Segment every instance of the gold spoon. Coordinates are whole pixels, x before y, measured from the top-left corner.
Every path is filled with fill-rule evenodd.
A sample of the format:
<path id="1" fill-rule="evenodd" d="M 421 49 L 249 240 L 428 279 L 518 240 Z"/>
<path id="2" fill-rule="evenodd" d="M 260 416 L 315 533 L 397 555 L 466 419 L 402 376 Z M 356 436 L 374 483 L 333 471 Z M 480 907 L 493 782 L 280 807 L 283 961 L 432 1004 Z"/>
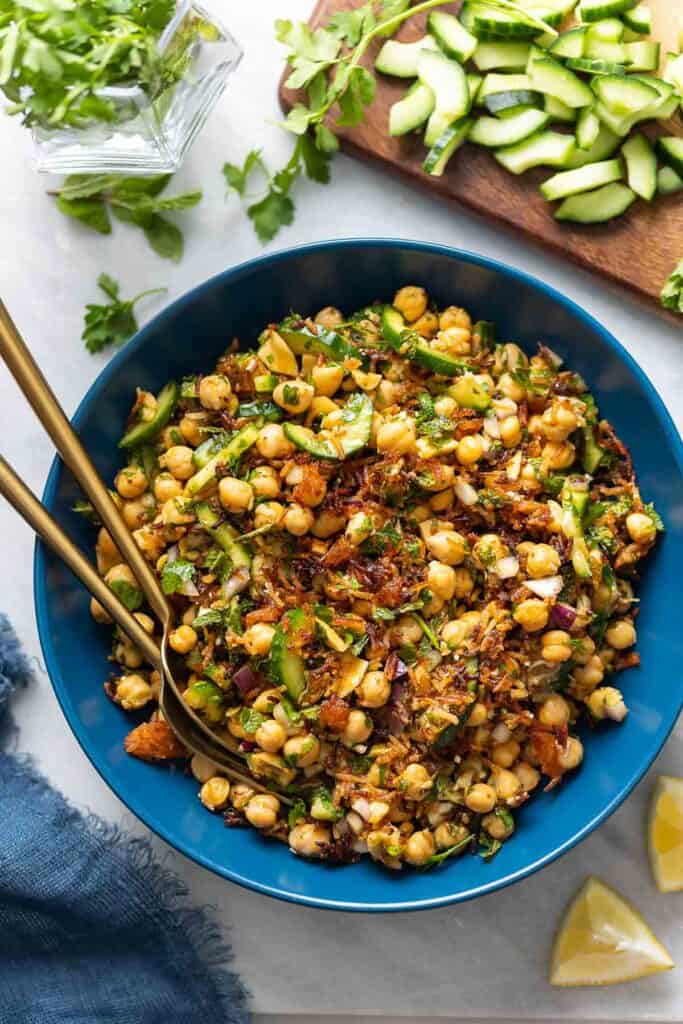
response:
<path id="1" fill-rule="evenodd" d="M 180 740 L 193 752 L 203 754 L 234 774 L 242 767 L 238 756 L 183 700 L 174 675 L 182 666 L 169 647 L 169 636 L 173 626 L 173 611 L 161 589 L 153 571 L 135 542 L 108 491 L 3 304 L 0 299 L 0 354 L 64 461 L 91 502 L 123 558 L 133 572 L 150 606 L 162 625 L 162 641 L 159 647 L 147 636 L 134 618 L 116 598 L 112 612 L 111 592 L 34 496 L 4 461 L 2 465 L 2 494 L 68 565 L 86 587 L 107 610 L 161 675 L 159 707 Z M 261 788 L 253 780 L 241 777 L 255 788 Z M 125 613 L 126 626 L 121 624 L 121 612 Z M 97 580 L 96 594 L 91 572 Z"/>

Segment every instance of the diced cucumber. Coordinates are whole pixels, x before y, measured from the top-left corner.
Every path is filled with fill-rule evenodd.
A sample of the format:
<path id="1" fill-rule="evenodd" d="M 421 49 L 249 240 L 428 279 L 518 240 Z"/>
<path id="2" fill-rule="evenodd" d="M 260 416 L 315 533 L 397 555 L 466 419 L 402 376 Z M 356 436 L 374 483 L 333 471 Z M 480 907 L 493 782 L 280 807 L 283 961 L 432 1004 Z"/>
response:
<path id="1" fill-rule="evenodd" d="M 634 122 L 633 118 L 617 116 L 606 108 L 601 102 L 597 102 L 594 109 L 601 122 L 617 135 L 622 138 L 626 137 L 632 129 Z"/>
<path id="2" fill-rule="evenodd" d="M 341 451 L 329 439 L 319 436 L 312 430 L 299 424 L 285 423 L 283 429 L 286 438 L 299 449 L 317 458 L 333 461 L 341 461 Z"/>
<path id="3" fill-rule="evenodd" d="M 552 120 L 564 123 L 574 123 L 577 119 L 577 110 L 566 105 L 560 100 L 553 96 L 545 96 L 544 108 L 546 112 Z M 584 110 L 589 108 L 580 108 Z"/>
<path id="4" fill-rule="evenodd" d="M 679 176 L 683 176 L 683 137 L 668 136 L 657 139 L 656 146 L 657 152 L 662 162 L 673 169 Z"/>
<path id="5" fill-rule="evenodd" d="M 532 86 L 530 77 L 526 74 L 509 74 L 490 73 L 485 76 L 480 91 L 479 99 L 483 100 L 490 95 L 498 93 L 519 92 L 536 92 Z"/>
<path id="6" fill-rule="evenodd" d="M 491 404 L 491 395 L 485 386 L 474 378 L 473 373 L 466 373 L 448 388 L 448 394 L 457 402 L 460 407 L 474 409 L 483 413 Z"/>
<path id="7" fill-rule="evenodd" d="M 598 21 L 615 16 L 619 16 L 636 7 L 638 0 L 581 0 L 580 8 L 582 21 L 587 22 L 593 22 Z"/>
<path id="8" fill-rule="evenodd" d="M 464 63 L 470 59 L 479 43 L 477 37 L 468 32 L 456 17 L 441 11 L 431 11 L 428 17 L 428 28 L 441 49 L 447 56 Z"/>
<path id="9" fill-rule="evenodd" d="M 566 168 L 576 148 L 574 137 L 547 130 L 539 132 L 518 144 L 501 149 L 495 153 L 495 159 L 513 174 L 520 174 L 533 167 L 545 165 Z"/>
<path id="10" fill-rule="evenodd" d="M 478 101 L 479 97 L 479 91 L 483 82 L 483 76 L 479 74 L 471 72 L 467 72 L 466 77 L 470 100 L 470 107 L 474 106 Z"/>
<path id="11" fill-rule="evenodd" d="M 654 197 L 657 186 L 657 161 L 654 150 L 647 139 L 643 135 L 637 134 L 630 137 L 621 148 L 626 164 L 628 185 L 636 194 L 649 201 Z"/>
<path id="12" fill-rule="evenodd" d="M 638 3 L 635 7 L 622 13 L 622 19 L 626 27 L 632 31 L 642 35 L 650 35 L 652 32 L 652 17 L 650 7 L 645 3 Z"/>
<path id="13" fill-rule="evenodd" d="M 506 116 L 506 111 L 513 111 L 517 112 L 517 108 L 542 107 L 542 98 L 540 93 L 523 90 L 507 92 L 493 93 L 484 99 L 484 105 L 489 112 L 501 116 Z"/>
<path id="14" fill-rule="evenodd" d="M 405 43 L 390 39 L 385 42 L 376 58 L 375 65 L 376 70 L 385 74 L 401 78 L 415 78 L 417 74 L 417 65 L 420 52 L 424 49 L 437 50 L 436 40 L 428 34 L 422 38 L 410 43 Z"/>
<path id="15" fill-rule="evenodd" d="M 254 385 L 256 393 L 261 394 L 265 394 L 272 393 L 279 381 L 278 377 L 274 374 L 261 374 L 254 376 Z"/>
<path id="16" fill-rule="evenodd" d="M 293 326 L 292 319 L 288 318 L 281 322 L 277 329 L 280 336 L 284 339 L 291 350 L 296 355 L 303 355 L 307 353 L 314 353 L 321 354 L 332 360 L 340 362 L 347 358 L 360 358 L 361 354 L 359 350 L 331 329 L 318 325 L 314 334 L 308 327 Z"/>
<path id="17" fill-rule="evenodd" d="M 585 26 L 573 28 L 561 34 L 553 43 L 550 48 L 550 54 L 555 58 L 579 58 L 584 56 L 584 52 L 587 30 Z"/>
<path id="18" fill-rule="evenodd" d="M 666 195 L 674 194 L 683 189 L 683 177 L 679 176 L 672 167 L 664 166 L 658 171 L 657 178 L 657 190 L 659 194 Z"/>
<path id="19" fill-rule="evenodd" d="M 495 37 L 503 40 L 507 39 L 528 40 L 535 38 L 541 30 L 536 20 L 531 17 L 525 17 L 522 12 L 514 12 L 485 3 L 476 2 L 467 5 L 472 24 L 467 26 L 473 34 L 480 38 Z"/>
<path id="20" fill-rule="evenodd" d="M 591 38 L 589 33 L 585 48 L 584 57 L 591 60 L 596 60 L 619 65 L 624 65 L 628 62 L 625 47 L 621 42 L 610 42 Z"/>
<path id="21" fill-rule="evenodd" d="M 600 123 L 598 135 L 589 149 L 576 148 L 566 165 L 568 169 L 573 169 L 606 159 L 613 155 L 620 143 L 620 138 L 605 125 Z"/>
<path id="22" fill-rule="evenodd" d="M 541 185 L 540 190 L 545 200 L 552 201 L 592 190 L 622 179 L 623 175 L 622 165 L 620 159 L 614 159 L 592 164 L 577 169 L 570 170 L 556 174 Z"/>
<path id="23" fill-rule="evenodd" d="M 635 193 L 628 187 L 620 183 L 612 183 L 594 191 L 569 197 L 560 206 L 555 213 L 556 219 L 563 221 L 571 221 L 583 224 L 603 223 L 623 214 L 636 199 Z"/>
<path id="24" fill-rule="evenodd" d="M 264 400 L 255 400 L 250 402 L 240 403 L 237 410 L 237 416 L 241 418 L 258 418 L 265 422 L 280 422 L 284 417 L 284 413 L 281 407 L 272 401 Z"/>
<path id="25" fill-rule="evenodd" d="M 533 108 L 529 108 L 516 115 L 503 119 L 488 117 L 482 117 L 475 120 L 469 134 L 469 141 L 482 146 L 494 148 L 513 145 L 527 138 L 532 134 L 541 130 L 548 122 L 550 118 L 547 113 Z"/>
<path id="26" fill-rule="evenodd" d="M 624 34 L 624 25 L 623 21 L 616 17 L 612 17 L 599 20 L 591 24 L 588 29 L 588 40 L 607 42 L 621 42 Z"/>
<path id="27" fill-rule="evenodd" d="M 389 135 L 393 137 L 401 136 L 413 131 L 422 126 L 430 116 L 435 106 L 435 99 L 433 91 L 423 83 L 417 82 L 409 89 L 404 97 L 392 105 L 389 112 Z"/>
<path id="28" fill-rule="evenodd" d="M 577 124 L 576 131 L 576 138 L 578 146 L 584 150 L 588 150 L 593 145 L 597 138 L 600 130 L 600 123 L 599 119 L 592 108 L 583 108 L 580 113 Z"/>
<path id="29" fill-rule="evenodd" d="M 220 515 L 207 503 L 201 502 L 195 505 L 195 513 L 199 522 L 228 556 L 232 565 L 232 569 L 243 568 L 250 569 L 252 560 L 247 547 L 238 540 L 238 533 L 229 523 L 220 521 Z"/>
<path id="30" fill-rule="evenodd" d="M 301 655 L 291 648 L 291 635 L 305 628 L 306 624 L 306 614 L 299 608 L 294 608 L 287 612 L 285 616 L 288 628 L 286 633 L 282 622 L 277 626 L 272 641 L 269 654 L 269 667 L 271 675 L 280 685 L 284 685 L 291 699 L 298 702 L 307 685 L 305 664 Z"/>
<path id="31" fill-rule="evenodd" d="M 601 75 L 624 76 L 626 73 L 626 66 L 621 64 L 595 59 L 583 57 L 585 58 L 568 59 L 567 66 L 573 70 L 587 73 L 593 75 Z"/>
<path id="32" fill-rule="evenodd" d="M 358 392 L 349 398 L 342 410 L 343 427 L 335 436 L 334 441 L 323 438 L 304 426 L 285 422 L 283 429 L 286 437 L 299 448 L 319 458 L 337 461 L 362 449 L 369 441 L 372 424 L 373 409 L 372 402 L 368 395 Z"/>
<path id="33" fill-rule="evenodd" d="M 423 163 L 423 168 L 425 172 L 433 176 L 441 176 L 444 172 L 446 166 L 451 157 L 467 139 L 471 128 L 474 122 L 472 118 L 463 118 L 451 125 L 429 151 Z"/>
<path id="34" fill-rule="evenodd" d="M 658 41 L 643 40 L 624 44 L 623 48 L 625 52 L 629 72 L 650 71 L 655 71 L 659 68 L 661 46 Z"/>
<path id="35" fill-rule="evenodd" d="M 442 352 L 430 348 L 426 342 L 421 340 L 414 342 L 406 352 L 407 358 L 434 373 L 443 376 L 457 376 L 463 372 L 464 365 L 462 361 L 454 359 Z"/>
<path id="36" fill-rule="evenodd" d="M 595 100 L 589 87 L 568 68 L 549 57 L 535 57 L 532 52 L 528 68 L 528 72 L 533 88 L 547 95 L 554 96 L 570 107 L 581 107 L 591 105 Z"/>
<path id="37" fill-rule="evenodd" d="M 402 343 L 402 335 L 408 326 L 403 316 L 394 306 L 388 304 L 383 306 L 381 317 L 381 328 L 382 336 L 389 346 L 395 350 L 399 349 Z"/>
<path id="38" fill-rule="evenodd" d="M 484 72 L 496 69 L 514 71 L 522 71 L 526 68 L 529 57 L 529 44 L 524 42 L 519 43 L 511 42 L 484 42 L 480 41 L 471 59 L 480 72 Z"/>
<path id="39" fill-rule="evenodd" d="M 675 88 L 680 96 L 683 97 L 683 53 L 679 55 L 668 53 L 663 73 L 664 80 Z"/>
<path id="40" fill-rule="evenodd" d="M 153 440 L 167 424 L 174 410 L 178 400 L 180 389 L 176 382 L 171 381 L 160 391 L 156 398 L 156 405 L 154 414 L 151 419 L 137 422 L 126 432 L 117 445 L 123 448 L 133 448 Z"/>
<path id="41" fill-rule="evenodd" d="M 255 424 L 247 424 L 233 436 L 226 446 L 218 452 L 196 473 L 188 480 L 185 486 L 185 493 L 190 497 L 195 497 L 215 482 L 217 466 L 222 464 L 235 465 L 241 457 L 255 442 L 261 429 Z"/>
<path id="42" fill-rule="evenodd" d="M 432 90 L 435 98 L 435 107 L 429 119 L 425 136 L 425 144 L 429 147 L 435 144 L 450 125 L 468 112 L 470 105 L 469 91 L 464 70 L 460 64 L 449 59 L 439 52 L 423 51 L 418 60 L 418 75 L 421 82 Z"/>
<path id="43" fill-rule="evenodd" d="M 592 83 L 593 91 L 605 108 L 617 117 L 629 117 L 637 113 L 650 105 L 658 99 L 657 91 L 642 79 L 630 78 L 612 75 L 606 75 L 595 78 Z"/>

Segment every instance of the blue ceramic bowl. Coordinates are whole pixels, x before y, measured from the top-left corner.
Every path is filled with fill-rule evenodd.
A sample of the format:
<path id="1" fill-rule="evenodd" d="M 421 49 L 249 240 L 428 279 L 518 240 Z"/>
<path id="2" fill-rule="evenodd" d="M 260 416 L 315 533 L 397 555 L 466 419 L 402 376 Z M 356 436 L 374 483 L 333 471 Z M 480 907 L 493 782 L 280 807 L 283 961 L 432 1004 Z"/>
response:
<path id="1" fill-rule="evenodd" d="M 646 569 L 638 627 L 642 667 L 625 672 L 621 680 L 631 712 L 623 725 L 596 729 L 586 740 L 586 757 L 580 770 L 553 793 L 537 795 L 518 816 L 518 832 L 491 862 L 468 856 L 428 872 L 389 873 L 368 861 L 337 869 L 295 858 L 284 845 L 264 840 L 253 830 L 228 829 L 200 805 L 193 779 L 130 759 L 122 748 L 131 720 L 104 697 L 101 684 L 108 674 L 109 633 L 89 617 L 88 595 L 56 558 L 38 543 L 35 562 L 36 611 L 44 657 L 56 694 L 78 741 L 102 777 L 137 816 L 180 851 L 219 875 L 263 893 L 312 906 L 359 911 L 410 910 L 452 903 L 500 888 L 537 870 L 573 846 L 613 812 L 650 766 L 673 726 L 682 704 L 678 668 L 683 661 L 683 632 L 677 600 L 683 563 L 683 446 L 653 386 L 615 338 L 575 304 L 537 280 L 494 261 L 440 246 L 393 240 L 329 241 L 263 257 L 222 273 L 179 299 L 147 325 L 109 364 L 84 397 L 73 423 L 105 480 L 112 480 L 121 458 L 116 449 L 136 385 L 156 392 L 167 380 L 210 367 L 235 336 L 252 344 L 262 327 L 291 309 L 310 313 L 329 303 L 349 311 L 378 298 L 388 298 L 403 283 L 423 284 L 440 305 L 461 304 L 477 319 L 496 320 L 500 340 L 513 339 L 532 350 L 539 339 L 547 343 L 587 380 L 604 413 L 631 449 L 644 499 L 654 501 L 668 529 Z M 79 495 L 69 474 L 55 460 L 43 495 L 46 506 L 88 554 L 92 552 L 93 530 L 70 510 Z"/>

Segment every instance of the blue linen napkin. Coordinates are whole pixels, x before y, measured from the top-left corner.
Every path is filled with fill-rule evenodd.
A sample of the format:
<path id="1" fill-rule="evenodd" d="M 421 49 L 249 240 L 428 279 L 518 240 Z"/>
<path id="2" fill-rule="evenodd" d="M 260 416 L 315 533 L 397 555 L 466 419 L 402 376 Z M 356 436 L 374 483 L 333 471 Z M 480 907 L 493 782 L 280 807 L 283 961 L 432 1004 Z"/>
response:
<path id="1" fill-rule="evenodd" d="M 7 618 L 0 614 L 0 1024 L 246 1024 L 249 1019 L 245 991 L 236 975 L 226 968 L 233 955 L 205 908 L 191 908 L 185 903 L 186 889 L 177 877 L 159 865 L 146 841 L 123 834 L 94 815 L 82 816 L 35 770 L 29 759 L 6 752 L 13 730 L 7 707 L 12 691 L 30 681 L 30 667 Z"/>

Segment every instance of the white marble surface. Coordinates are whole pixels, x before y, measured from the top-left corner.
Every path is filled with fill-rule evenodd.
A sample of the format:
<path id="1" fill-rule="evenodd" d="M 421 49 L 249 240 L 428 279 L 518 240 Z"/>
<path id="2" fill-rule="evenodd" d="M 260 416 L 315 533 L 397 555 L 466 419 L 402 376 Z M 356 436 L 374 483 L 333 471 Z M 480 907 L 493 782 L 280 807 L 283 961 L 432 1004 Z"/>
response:
<path id="1" fill-rule="evenodd" d="M 551 990 L 545 981 L 551 936 L 565 902 L 588 873 L 599 872 L 635 900 L 678 962 L 683 963 L 682 895 L 661 896 L 650 879 L 644 850 L 644 809 L 655 771 L 683 774 L 683 733 L 679 727 L 649 778 L 599 832 L 548 869 L 513 888 L 455 908 L 402 916 L 367 917 L 310 910 L 273 901 L 219 880 L 155 840 L 155 844 L 187 882 L 196 901 L 214 904 L 231 933 L 239 969 L 252 992 L 256 1012 L 288 1015 L 287 1024 L 335 1013 L 334 1024 L 343 1024 L 349 1014 L 485 1019 L 681 1020 L 683 1016 L 683 970 L 605 992 Z M 0 119 L 0 291 L 69 413 L 108 358 L 88 356 L 79 340 L 84 303 L 96 300 L 95 277 L 103 269 L 121 279 L 124 295 L 166 284 L 171 299 L 220 269 L 258 254 L 262 250 L 234 200 L 227 203 L 219 168 L 225 160 L 238 161 L 251 146 L 262 146 L 270 159 L 284 161 L 290 142 L 273 124 L 279 116 L 275 95 L 279 64 L 270 24 L 275 16 L 305 17 L 310 0 L 265 1 L 231 7 L 230 23 L 248 54 L 178 178 L 178 184 L 205 188 L 205 203 L 185 218 L 188 251 L 179 267 L 159 259 L 144 246 L 132 229 L 116 224 L 114 236 L 103 239 L 65 221 L 44 194 L 48 183 L 33 172 L 28 141 L 18 122 Z M 444 242 L 503 259 L 557 286 L 609 326 L 641 364 L 659 390 L 681 430 L 683 426 L 683 332 L 657 319 L 588 275 L 462 212 L 455 212 L 341 156 L 335 162 L 333 188 L 304 184 L 298 190 L 296 223 L 280 235 L 272 248 L 335 236 L 390 235 Z M 38 670 L 36 684 L 16 702 L 21 749 L 32 753 L 46 775 L 76 803 L 131 828 L 143 831 L 91 768 L 62 718 L 43 669 Z M 32 600 L 32 536 L 9 510 L 1 508 L 0 547 L 4 595 L 0 605 L 9 613 L 26 647 L 40 666 Z M 52 456 L 51 447 L 3 369 L 0 373 L 0 434 L 4 453 L 34 489 L 41 490 Z M 142 309 L 143 319 L 158 308 L 152 304 Z"/>

